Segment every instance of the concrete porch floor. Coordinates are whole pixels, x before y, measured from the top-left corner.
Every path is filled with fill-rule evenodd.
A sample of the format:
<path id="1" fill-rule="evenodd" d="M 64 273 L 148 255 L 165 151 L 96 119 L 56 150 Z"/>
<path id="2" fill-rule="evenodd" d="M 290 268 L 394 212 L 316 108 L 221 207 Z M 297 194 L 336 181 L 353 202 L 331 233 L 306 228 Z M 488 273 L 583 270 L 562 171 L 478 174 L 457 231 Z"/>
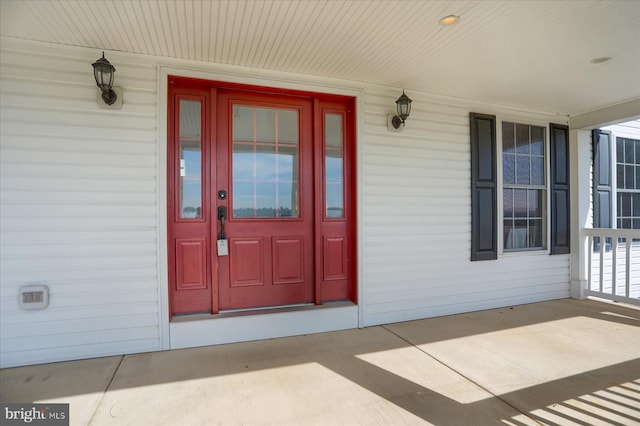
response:
<path id="1" fill-rule="evenodd" d="M 640 425 L 640 310 L 616 304 L 585 300 L 567 299 L 360 329 L 243 343 L 57 363 L 0 370 L 1 402 L 45 402 L 70 403 L 70 417 L 72 425 L 198 425 L 231 424 L 349 425 L 354 424 L 396 425 L 426 424 L 443 425 Z"/>

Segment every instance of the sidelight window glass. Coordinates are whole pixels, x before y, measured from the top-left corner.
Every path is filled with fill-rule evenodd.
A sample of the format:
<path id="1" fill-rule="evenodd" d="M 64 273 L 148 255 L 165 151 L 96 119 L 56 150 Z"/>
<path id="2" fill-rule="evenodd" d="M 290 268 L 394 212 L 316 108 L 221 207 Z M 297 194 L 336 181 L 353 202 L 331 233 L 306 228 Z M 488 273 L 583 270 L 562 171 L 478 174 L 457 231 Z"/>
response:
<path id="1" fill-rule="evenodd" d="M 325 218 L 344 218 L 344 196 L 343 192 L 344 182 L 344 163 L 343 118 L 342 114 L 328 113 L 324 115 L 325 121 L 325 136 L 324 145 L 325 159 L 324 163 L 325 187 Z"/>
<path id="2" fill-rule="evenodd" d="M 200 101 L 181 99 L 179 105 L 179 166 L 180 170 L 179 187 L 179 216 L 183 219 L 202 219 L 202 127 L 201 118 L 202 106 Z"/>

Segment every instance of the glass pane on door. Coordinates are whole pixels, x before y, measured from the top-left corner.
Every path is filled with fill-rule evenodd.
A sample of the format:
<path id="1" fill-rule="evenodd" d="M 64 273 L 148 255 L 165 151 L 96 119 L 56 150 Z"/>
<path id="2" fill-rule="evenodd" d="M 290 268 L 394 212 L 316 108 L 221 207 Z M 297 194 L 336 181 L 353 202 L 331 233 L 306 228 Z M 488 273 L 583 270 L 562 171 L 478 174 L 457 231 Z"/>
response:
<path id="1" fill-rule="evenodd" d="M 298 169 L 299 144 L 298 111 L 278 108 L 261 107 L 246 105 L 234 105 L 232 117 L 232 137 L 233 141 L 232 164 L 232 202 L 234 218 L 299 218 L 299 209 L 298 190 L 299 186 Z"/>
<path id="2" fill-rule="evenodd" d="M 179 106 L 179 121 L 180 125 L 179 132 L 180 177 L 179 198 L 179 218 L 184 219 L 202 219 L 202 167 L 201 118 L 201 101 L 181 99 Z"/>
<path id="3" fill-rule="evenodd" d="M 324 143 L 325 159 L 325 218 L 344 218 L 344 202 L 343 189 L 344 183 L 343 142 L 343 128 L 342 115 L 338 114 L 328 113 L 325 116 L 325 139 Z"/>

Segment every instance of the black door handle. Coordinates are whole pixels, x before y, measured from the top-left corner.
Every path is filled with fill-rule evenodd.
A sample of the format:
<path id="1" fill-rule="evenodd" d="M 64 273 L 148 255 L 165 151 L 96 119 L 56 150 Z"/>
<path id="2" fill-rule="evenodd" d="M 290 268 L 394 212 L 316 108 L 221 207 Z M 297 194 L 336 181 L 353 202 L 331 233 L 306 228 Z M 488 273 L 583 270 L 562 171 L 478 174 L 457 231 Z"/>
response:
<path id="1" fill-rule="evenodd" d="M 218 209 L 218 220 L 223 220 L 227 219 L 227 207 L 223 206 L 219 206 Z"/>
<path id="2" fill-rule="evenodd" d="M 221 221 L 221 230 L 219 234 L 218 235 L 218 240 L 222 240 L 226 239 L 225 228 L 225 221 L 227 218 L 227 207 L 225 206 L 218 206 L 217 214 L 219 220 Z"/>

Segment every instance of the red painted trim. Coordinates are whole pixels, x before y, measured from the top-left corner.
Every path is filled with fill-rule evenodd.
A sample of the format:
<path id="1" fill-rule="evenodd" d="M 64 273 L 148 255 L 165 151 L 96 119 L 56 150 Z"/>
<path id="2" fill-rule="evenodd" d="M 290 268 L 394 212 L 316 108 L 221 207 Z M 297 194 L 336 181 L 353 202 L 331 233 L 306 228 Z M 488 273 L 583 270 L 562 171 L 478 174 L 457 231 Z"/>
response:
<path id="1" fill-rule="evenodd" d="M 211 310 L 212 314 L 219 314 L 219 293 L 218 276 L 217 247 L 218 223 L 217 216 L 210 219 L 216 223 L 216 226 L 210 226 L 210 237 L 211 245 L 209 273 L 211 277 Z M 208 158 L 207 174 L 210 184 L 208 187 L 210 195 L 210 211 L 213 215 L 217 215 L 217 207 L 218 203 L 217 196 L 217 190 L 218 186 L 216 173 L 217 153 L 217 149 L 210 149 L 210 154 Z M 215 86 L 210 89 L 210 100 L 209 131 L 207 143 L 210 147 L 215 146 L 213 139 L 217 134 L 217 101 L 218 91 Z"/>
<path id="2" fill-rule="evenodd" d="M 323 244 L 322 233 L 323 203 L 324 184 L 323 177 L 323 163 L 324 123 L 320 101 L 316 97 L 313 104 L 313 115 L 314 137 L 313 149 L 314 161 L 314 225 L 315 259 L 315 287 L 314 292 L 315 298 L 314 302 L 317 306 L 323 303 L 323 266 Z M 319 159 L 322 163 L 318 166 Z"/>
<path id="3" fill-rule="evenodd" d="M 349 96 L 300 90 L 287 89 L 256 85 L 244 84 L 213 80 L 207 80 L 187 77 L 173 76 L 168 76 L 169 84 L 174 84 L 181 87 L 188 88 L 202 88 L 215 87 L 218 89 L 226 89 L 234 91 L 242 92 L 291 96 L 298 97 L 318 99 L 325 101 L 347 104 L 351 102 L 354 98 Z"/>
<path id="4" fill-rule="evenodd" d="M 349 260 L 348 264 L 350 276 L 350 298 L 354 303 L 358 304 L 358 281 L 359 279 L 357 267 L 358 241 L 357 237 L 358 233 L 357 220 L 358 216 L 357 205 L 357 134 L 356 111 L 356 99 L 352 98 L 346 102 L 347 108 L 348 137 L 350 142 L 348 146 L 349 152 L 347 164 L 348 176 L 349 183 L 344 187 L 350 192 L 346 197 L 349 221 L 349 230 L 348 228 L 350 246 L 349 251 Z"/>

